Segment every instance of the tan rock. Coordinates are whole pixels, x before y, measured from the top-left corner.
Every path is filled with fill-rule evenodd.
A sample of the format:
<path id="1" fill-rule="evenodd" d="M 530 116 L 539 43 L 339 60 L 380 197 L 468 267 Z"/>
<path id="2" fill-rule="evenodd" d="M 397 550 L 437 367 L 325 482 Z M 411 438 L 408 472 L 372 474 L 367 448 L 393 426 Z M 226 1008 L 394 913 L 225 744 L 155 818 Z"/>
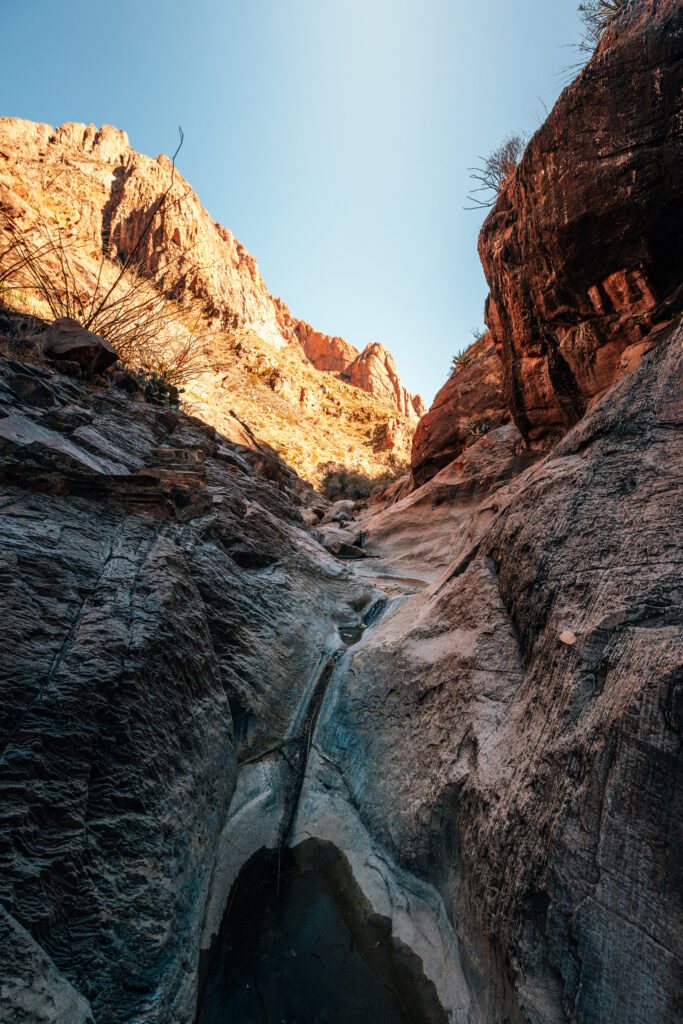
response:
<path id="1" fill-rule="evenodd" d="M 398 411 L 410 419 L 418 419 L 426 410 L 423 398 L 419 395 L 412 395 L 402 386 L 395 362 L 390 352 L 379 343 L 372 343 L 367 346 L 348 367 L 347 372 L 351 383 L 395 406 Z"/>
<path id="2" fill-rule="evenodd" d="M 53 230 L 56 226 L 76 249 L 77 286 L 87 294 L 96 284 L 102 255 L 126 257 L 133 251 L 152 211 L 173 179 L 168 201 L 139 250 L 140 267 L 188 306 L 194 302 L 210 330 L 206 358 L 220 368 L 186 384 L 183 399 L 185 407 L 224 433 L 235 434 L 231 410 L 250 428 L 249 446 L 265 441 L 311 483 L 320 483 L 322 464 L 366 465 L 372 477 L 387 471 L 394 456 L 406 461 L 416 415 L 404 412 L 411 399 L 401 386 L 387 388 L 370 375 L 351 385 L 346 368 L 359 356 L 356 349 L 340 338 L 324 335 L 292 316 L 285 303 L 268 292 L 255 259 L 228 230 L 212 219 L 186 181 L 163 154 L 154 160 L 131 149 L 126 134 L 113 127 L 69 123 L 57 128 L 12 118 L 0 118 L 0 207 L 25 228 L 44 220 Z M 372 432 L 390 415 L 401 425 L 394 448 L 377 448 Z M 50 311 L 25 305 L 20 310 L 48 318 Z M 112 262 L 105 269 L 105 276 L 116 274 Z"/>
<path id="3" fill-rule="evenodd" d="M 307 357 L 316 369 L 341 373 L 345 373 L 349 365 L 358 355 L 358 350 L 342 338 L 325 335 L 317 331 L 304 321 L 300 321 L 297 326 L 296 331 L 305 353 Z"/>

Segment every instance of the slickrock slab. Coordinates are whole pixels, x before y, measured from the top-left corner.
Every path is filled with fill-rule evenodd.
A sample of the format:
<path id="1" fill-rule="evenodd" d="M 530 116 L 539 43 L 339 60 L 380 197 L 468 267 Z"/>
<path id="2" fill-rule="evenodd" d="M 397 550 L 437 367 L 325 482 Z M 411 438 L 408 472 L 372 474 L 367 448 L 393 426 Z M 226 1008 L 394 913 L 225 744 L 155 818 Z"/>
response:
<path id="1" fill-rule="evenodd" d="M 325 768 L 309 781 L 317 814 L 338 799 L 352 808 L 382 847 L 383 862 L 415 873 L 438 888 L 455 928 L 469 1002 L 454 1021 L 615 1024 L 631 1021 L 676 1024 L 679 1014 L 682 949 L 680 823 L 683 818 L 680 700 L 683 642 L 680 541 L 683 534 L 683 328 L 643 358 L 638 370 L 608 393 L 547 457 L 509 489 L 495 492 L 497 508 L 484 532 L 477 531 L 435 583 L 384 617 L 354 650 L 335 702 L 328 705 L 313 743 Z"/>

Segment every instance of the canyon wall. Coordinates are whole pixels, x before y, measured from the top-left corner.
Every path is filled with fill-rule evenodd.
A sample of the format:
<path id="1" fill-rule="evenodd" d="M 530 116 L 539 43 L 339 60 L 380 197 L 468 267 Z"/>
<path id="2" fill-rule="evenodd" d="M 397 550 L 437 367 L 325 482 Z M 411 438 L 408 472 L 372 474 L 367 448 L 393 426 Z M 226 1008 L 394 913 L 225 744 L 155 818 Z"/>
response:
<path id="1" fill-rule="evenodd" d="M 232 411 L 249 424 L 256 435 L 276 448 L 311 479 L 319 483 L 325 462 L 348 464 L 372 477 L 407 461 L 414 426 L 424 409 L 422 399 L 405 390 L 391 355 L 379 345 L 368 345 L 362 355 L 345 340 L 324 335 L 291 315 L 285 303 L 269 294 L 255 259 L 229 231 L 211 218 L 192 189 L 164 155 L 151 159 L 131 149 L 126 133 L 111 127 L 68 123 L 57 128 L 14 118 L 0 118 L 0 209 L 22 228 L 32 230 L 37 243 L 44 240 L 45 228 L 61 238 L 71 252 L 75 282 L 84 295 L 96 288 L 102 254 L 113 259 L 129 257 L 143 234 L 134 265 L 163 284 L 165 293 L 175 300 L 194 300 L 206 340 L 207 373 L 186 391 L 187 406 L 224 433 L 229 432 Z M 20 311 L 49 315 L 30 290 L 9 293 Z M 389 418 L 397 421 L 390 445 L 376 443 Z M 161 212 L 153 215 L 166 189 L 170 189 Z M 312 433 L 318 438 L 315 447 L 305 444 Z"/>
<path id="2" fill-rule="evenodd" d="M 531 140 L 517 170 L 503 189 L 480 234 L 479 251 L 490 288 L 487 321 L 502 357 L 505 399 L 524 438 L 555 440 L 581 417 L 593 399 L 630 371 L 656 337 L 652 329 L 680 314 L 683 304 L 683 259 L 679 230 L 683 215 L 683 147 L 681 143 L 683 68 L 683 10 L 678 0 L 635 1 L 611 23 L 590 63 L 563 93 L 546 121 Z"/>
<path id="3" fill-rule="evenodd" d="M 414 483 L 421 484 L 456 456 L 477 436 L 465 427 L 495 428 L 509 414 L 527 442 L 545 450 L 562 436 L 604 391 L 633 370 L 643 353 L 662 338 L 657 329 L 679 316 L 683 307 L 683 252 L 679 238 L 683 215 L 683 148 L 681 141 L 683 78 L 683 11 L 677 0 L 636 0 L 613 21 L 588 65 L 562 94 L 545 122 L 532 138 L 517 169 L 502 189 L 480 232 L 479 251 L 489 287 L 487 322 L 494 347 L 469 346 L 472 366 L 455 370 L 418 426 L 413 439 L 411 466 Z"/>
<path id="4" fill-rule="evenodd" d="M 681 891 L 683 608 L 679 548 L 683 530 L 683 336 L 678 295 L 680 257 L 671 244 L 680 227 L 678 151 L 658 122 L 670 125 L 679 92 L 680 5 L 664 0 L 631 0 L 576 83 L 565 91 L 484 225 L 481 246 L 492 292 L 489 334 L 444 389 L 415 436 L 413 490 L 398 486 L 392 506 L 359 510 L 349 501 L 326 510 L 327 527 L 353 536 L 354 562 L 331 558 L 318 541 L 325 502 L 272 452 L 256 451 L 181 412 L 164 411 L 120 390 L 114 376 L 86 383 L 30 358 L 32 338 L 6 339 L 10 357 L 0 360 L 0 566 L 4 620 L 0 729 L 0 1016 L 10 1024 L 190 1024 L 221 1019 L 235 955 L 224 937 L 255 855 L 270 853 L 280 897 L 280 860 L 325 878 L 366 965 L 405 1000 L 398 1019 L 423 1024 L 678 1024 L 683 970 Z M 302 327 L 314 359 L 339 365 L 352 354 L 339 342 Z M 336 971 L 323 937 L 314 952 L 316 980 Z M 255 276 L 247 316 L 271 316 Z M 263 941 L 280 941 L 264 920 Z M 642 114 L 630 88 L 643 90 Z"/>

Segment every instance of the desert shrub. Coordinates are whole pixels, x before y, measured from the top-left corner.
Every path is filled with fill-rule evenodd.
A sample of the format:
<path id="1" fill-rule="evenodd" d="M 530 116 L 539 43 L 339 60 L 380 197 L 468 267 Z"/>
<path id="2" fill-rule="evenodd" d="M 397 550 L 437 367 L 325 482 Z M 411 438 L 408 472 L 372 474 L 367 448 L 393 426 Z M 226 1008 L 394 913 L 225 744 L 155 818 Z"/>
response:
<path id="1" fill-rule="evenodd" d="M 454 356 L 451 363 L 451 374 L 459 370 L 467 368 L 473 361 L 473 354 L 468 350 L 466 350 Z"/>
<path id="2" fill-rule="evenodd" d="M 463 429 L 468 443 L 472 443 L 489 432 L 491 429 L 491 425 L 484 421 L 478 423 L 471 419 L 467 419 L 463 425 Z"/>
<path id="3" fill-rule="evenodd" d="M 124 259 L 111 259 L 103 252 L 94 271 L 88 265 L 83 245 L 56 225 L 49 225 L 41 218 L 28 225 L 21 224 L 0 209 L 0 299 L 7 305 L 16 305 L 19 298 L 22 306 L 28 307 L 27 295 L 54 319 L 69 317 L 108 341 L 116 350 L 121 361 L 142 374 L 145 393 L 157 402 L 170 387 L 171 402 L 179 387 L 214 366 L 207 358 L 211 339 L 209 332 L 213 313 L 197 300 L 171 298 L 171 293 L 182 293 L 185 279 L 196 274 L 197 266 L 190 266 L 179 279 L 174 273 L 178 263 L 187 257 L 189 249 L 178 253 L 153 276 L 147 276 L 139 270 L 136 260 L 157 216 L 163 214 L 173 183 L 175 158 L 180 146 L 173 157 L 171 179 L 167 188 L 154 203 L 135 244 Z"/>
<path id="4" fill-rule="evenodd" d="M 407 467 L 399 463 L 393 468 L 372 476 L 359 470 L 337 463 L 327 463 L 322 467 L 323 473 L 320 489 L 321 493 L 330 500 L 336 500 L 342 498 L 351 498 L 357 500 L 370 497 L 374 491 L 394 482 L 407 471 Z"/>
<path id="5" fill-rule="evenodd" d="M 466 368 L 472 364 L 479 353 L 482 347 L 480 343 L 487 333 L 486 328 L 473 327 L 470 332 L 474 340 L 472 344 L 464 351 L 455 355 L 451 361 L 450 372 L 451 375 L 458 370 Z"/>
<path id="6" fill-rule="evenodd" d="M 584 36 L 579 46 L 579 50 L 589 53 L 593 51 L 599 42 L 605 30 L 612 20 L 627 6 L 628 0 L 584 0 L 578 7 L 579 14 L 584 27 Z"/>
<path id="7" fill-rule="evenodd" d="M 473 204 L 465 209 L 487 208 L 494 205 L 498 195 L 517 167 L 526 147 L 528 136 L 519 132 L 511 132 L 496 149 L 491 152 L 488 157 L 479 157 L 481 162 L 480 166 L 470 168 L 470 178 L 478 184 L 468 192 L 468 200 Z"/>

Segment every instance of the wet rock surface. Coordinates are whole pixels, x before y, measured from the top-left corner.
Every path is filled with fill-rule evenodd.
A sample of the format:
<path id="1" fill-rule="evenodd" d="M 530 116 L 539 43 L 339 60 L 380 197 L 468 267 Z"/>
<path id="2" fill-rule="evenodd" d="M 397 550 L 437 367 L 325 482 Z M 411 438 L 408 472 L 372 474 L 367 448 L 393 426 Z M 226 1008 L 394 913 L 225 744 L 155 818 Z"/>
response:
<path id="1" fill-rule="evenodd" d="M 676 900 L 681 885 L 673 825 L 680 819 L 680 682 L 683 617 L 680 589 L 682 333 L 673 331 L 544 458 L 525 449 L 513 423 L 491 431 L 422 487 L 371 518 L 319 525 L 316 529 L 364 534 L 366 559 L 345 563 L 326 554 L 284 491 L 253 468 L 239 449 L 195 421 L 30 365 L 5 362 L 0 377 L 2 496 L 2 565 L 6 650 L 2 666 L 1 988 L 2 1020 L 84 1021 L 186 1022 L 219 1019 L 222 1012 L 257 1013 L 248 973 L 253 965 L 267 1010 L 368 1015 L 378 1019 L 431 1023 L 675 1021 L 680 948 Z M 141 475 L 165 483 L 168 474 L 211 500 L 182 519 L 139 501 L 133 484 Z M 280 858 L 283 889 L 259 902 L 244 870 L 253 857 Z M 114 500 L 73 487 L 83 466 L 93 477 L 127 481 Z M 257 909 L 235 957 L 225 956 L 242 898 L 238 921 Z M 355 988 L 341 985 L 340 967 L 361 979 Z M 56 473 L 60 488 L 34 484 L 37 465 L 43 482 Z M 264 963 L 276 951 L 272 985 Z M 345 945 L 348 930 L 362 957 Z"/>
<path id="2" fill-rule="evenodd" d="M 235 896 L 214 950 L 215 963 L 199 1003 L 198 1024 L 216 1024 L 230 1018 L 243 1024 L 261 1024 L 265 1020 L 344 1024 L 365 1019 L 382 1024 L 406 1024 L 418 1020 L 445 1024 L 446 1019 L 429 985 L 404 951 L 392 947 L 390 928 L 386 919 L 368 923 L 363 917 L 362 899 L 355 890 L 348 866 L 332 847 L 325 848 L 309 842 L 279 856 L 275 853 L 257 855 L 246 865 L 235 886 Z"/>

